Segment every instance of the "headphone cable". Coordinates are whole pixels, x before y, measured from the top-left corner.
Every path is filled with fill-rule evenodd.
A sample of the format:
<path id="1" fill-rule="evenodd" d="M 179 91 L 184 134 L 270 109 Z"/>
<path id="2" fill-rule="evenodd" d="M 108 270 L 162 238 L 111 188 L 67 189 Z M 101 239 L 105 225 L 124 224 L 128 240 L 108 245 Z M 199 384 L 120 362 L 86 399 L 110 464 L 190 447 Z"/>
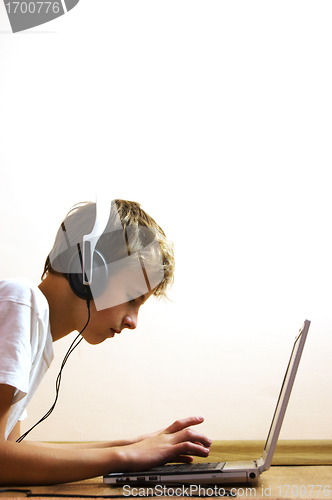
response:
<path id="1" fill-rule="evenodd" d="M 18 443 L 22 442 L 29 433 L 38 425 L 49 417 L 53 411 L 56 405 L 58 399 L 61 381 L 62 373 L 64 367 L 70 355 L 73 351 L 80 343 L 83 339 L 83 337 L 79 338 L 82 334 L 88 325 L 90 320 L 90 301 L 87 299 L 88 317 L 87 321 L 84 327 L 81 331 L 76 337 L 70 346 L 62 362 L 56 381 L 56 392 L 55 399 L 53 404 L 46 414 L 36 423 L 28 430 L 18 438 L 16 442 Z"/>

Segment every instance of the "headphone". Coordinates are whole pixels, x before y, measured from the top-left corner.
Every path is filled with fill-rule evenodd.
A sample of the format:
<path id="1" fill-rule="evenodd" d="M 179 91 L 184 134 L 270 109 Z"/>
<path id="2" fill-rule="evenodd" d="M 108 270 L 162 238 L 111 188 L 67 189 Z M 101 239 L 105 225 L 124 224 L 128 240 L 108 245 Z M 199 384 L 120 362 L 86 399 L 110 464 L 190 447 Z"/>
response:
<path id="1" fill-rule="evenodd" d="M 106 260 L 102 253 L 95 249 L 98 241 L 105 230 L 109 220 L 111 209 L 111 202 L 109 197 L 102 200 L 98 198 L 96 204 L 96 216 L 94 226 L 91 233 L 83 236 L 83 252 L 79 243 L 77 245 L 77 250 L 70 260 L 68 267 L 68 280 L 72 290 L 79 298 L 89 301 L 101 295 L 106 288 L 109 278 L 109 274 Z M 68 240 L 64 223 L 62 226 L 66 240 Z M 116 210 L 115 202 L 114 207 Z M 69 247 L 69 241 L 67 243 Z"/>
<path id="2" fill-rule="evenodd" d="M 101 295 L 106 288 L 108 281 L 109 275 L 106 262 L 104 256 L 98 251 L 94 251 L 92 269 L 93 277 L 88 285 L 84 278 L 85 267 L 84 266 L 80 246 L 78 243 L 78 250 L 70 261 L 68 271 L 68 281 L 73 292 L 80 298 L 86 300 L 93 300 L 93 297 L 97 297 Z M 81 266 L 81 271 L 77 273 L 77 267 Z M 93 287 L 93 295 L 92 292 L 91 287 Z"/>

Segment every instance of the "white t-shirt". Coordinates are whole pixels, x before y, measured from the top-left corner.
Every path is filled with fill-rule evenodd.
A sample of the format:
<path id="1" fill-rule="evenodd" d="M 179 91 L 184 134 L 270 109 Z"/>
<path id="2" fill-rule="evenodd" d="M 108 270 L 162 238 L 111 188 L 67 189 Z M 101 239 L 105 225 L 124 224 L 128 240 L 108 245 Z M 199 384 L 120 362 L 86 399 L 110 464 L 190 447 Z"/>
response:
<path id="1" fill-rule="evenodd" d="M 0 280 L 0 384 L 6 384 L 14 387 L 15 391 L 6 428 L 5 440 L 13 428 L 22 417 L 28 404 L 53 360 L 53 346 L 49 320 L 49 305 L 44 295 L 35 284 L 25 279 Z"/>

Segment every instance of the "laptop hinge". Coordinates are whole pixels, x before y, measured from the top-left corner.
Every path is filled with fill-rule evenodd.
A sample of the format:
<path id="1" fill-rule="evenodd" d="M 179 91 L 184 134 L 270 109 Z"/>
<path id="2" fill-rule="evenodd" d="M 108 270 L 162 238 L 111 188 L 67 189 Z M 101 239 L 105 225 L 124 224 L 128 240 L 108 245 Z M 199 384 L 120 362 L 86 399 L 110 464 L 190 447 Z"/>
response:
<path id="1" fill-rule="evenodd" d="M 256 461 L 257 467 L 260 473 L 261 473 L 266 470 L 265 465 L 265 461 L 262 457 L 257 460 Z"/>

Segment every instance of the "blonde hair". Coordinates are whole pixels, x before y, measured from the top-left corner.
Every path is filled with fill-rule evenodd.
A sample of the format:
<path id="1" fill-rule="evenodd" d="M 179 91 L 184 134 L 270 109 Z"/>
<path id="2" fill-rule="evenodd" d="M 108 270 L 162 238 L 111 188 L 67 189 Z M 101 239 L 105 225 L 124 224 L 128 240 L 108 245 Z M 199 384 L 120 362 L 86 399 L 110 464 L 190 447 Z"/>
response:
<path id="1" fill-rule="evenodd" d="M 103 248 L 103 254 L 107 253 L 107 262 L 119 261 L 130 254 L 142 250 L 153 240 L 159 243 L 159 251 L 161 256 L 163 277 L 159 284 L 154 288 L 153 296 L 167 298 L 167 289 L 173 284 L 175 267 L 174 250 L 172 242 L 168 240 L 164 232 L 151 216 L 146 213 L 137 202 L 115 199 L 117 212 L 121 222 L 121 229 L 114 230 L 114 227 L 108 227 L 112 224 L 111 219 L 103 234 L 99 239 L 96 248 Z M 91 202 L 84 202 L 76 205 L 70 210 L 59 229 L 52 249 L 46 260 L 42 277 L 43 280 L 49 273 L 61 274 L 67 278 L 68 261 L 72 254 L 70 246 L 71 241 L 82 244 L 83 236 L 90 233 L 93 227 L 96 215 L 96 204 Z M 126 253 L 124 253 L 124 245 L 118 242 L 126 241 Z M 71 237 L 68 243 L 68 233 Z M 76 251 L 73 245 L 72 250 Z"/>

